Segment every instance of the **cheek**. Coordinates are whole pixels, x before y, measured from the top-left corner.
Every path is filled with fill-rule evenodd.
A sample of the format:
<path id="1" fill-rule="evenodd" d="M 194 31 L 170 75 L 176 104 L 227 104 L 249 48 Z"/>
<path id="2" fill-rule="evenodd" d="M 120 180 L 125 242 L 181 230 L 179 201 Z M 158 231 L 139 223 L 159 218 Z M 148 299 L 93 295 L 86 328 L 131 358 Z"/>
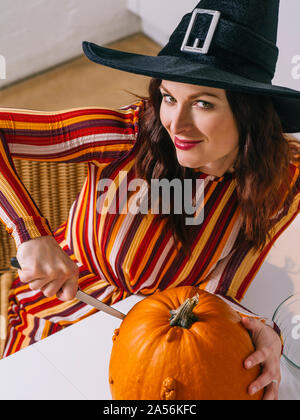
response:
<path id="1" fill-rule="evenodd" d="M 220 116 L 212 121 L 207 121 L 208 124 L 205 125 L 205 129 L 203 126 L 204 133 L 218 144 L 218 146 L 222 148 L 227 149 L 233 148 L 237 146 L 239 142 L 239 135 L 237 126 L 233 116 L 230 114 L 225 116 Z"/>
<path id="2" fill-rule="evenodd" d="M 234 149 L 239 143 L 239 134 L 237 126 L 235 120 L 232 118 L 228 118 L 228 122 L 224 128 L 224 132 L 226 133 L 226 138 L 230 146 L 231 145 Z"/>
<path id="3" fill-rule="evenodd" d="M 160 110 L 160 120 L 163 127 L 169 132 L 170 132 L 170 127 L 171 123 L 170 112 L 167 112 L 165 108 L 162 103 Z"/>

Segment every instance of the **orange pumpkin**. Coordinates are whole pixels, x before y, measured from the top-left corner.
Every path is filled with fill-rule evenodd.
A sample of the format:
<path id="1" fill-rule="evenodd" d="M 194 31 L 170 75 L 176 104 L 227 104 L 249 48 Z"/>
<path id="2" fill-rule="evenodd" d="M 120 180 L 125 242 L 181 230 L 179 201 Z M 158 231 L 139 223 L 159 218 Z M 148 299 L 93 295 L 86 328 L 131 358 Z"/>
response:
<path id="1" fill-rule="evenodd" d="M 191 286 L 186 286 L 158 292 L 137 303 L 129 312 L 123 321 L 119 329 L 115 331 L 109 369 L 109 379 L 112 398 L 118 400 L 238 400 L 262 399 L 263 390 L 251 397 L 247 391 L 250 384 L 260 374 L 260 368 L 256 366 L 248 370 L 244 366 L 244 360 L 255 350 L 248 332 L 241 324 L 239 315 L 226 303 L 215 295 Z"/>

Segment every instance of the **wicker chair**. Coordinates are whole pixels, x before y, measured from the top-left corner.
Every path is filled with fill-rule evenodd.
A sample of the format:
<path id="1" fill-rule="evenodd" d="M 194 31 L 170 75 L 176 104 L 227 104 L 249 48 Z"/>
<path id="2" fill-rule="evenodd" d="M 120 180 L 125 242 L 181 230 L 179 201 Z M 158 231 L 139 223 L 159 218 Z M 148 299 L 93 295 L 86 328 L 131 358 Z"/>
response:
<path id="1" fill-rule="evenodd" d="M 87 171 L 87 166 L 83 163 L 79 164 L 63 163 L 34 162 L 22 160 L 15 160 L 14 162 L 19 175 L 41 212 L 48 220 L 52 229 L 53 230 L 67 219 L 69 210 L 74 200 L 82 187 Z M 1 298 L 0 303 L 0 359 L 1 357 L 5 340 L 7 320 L 8 292 L 16 272 L 10 265 L 10 260 L 16 253 L 16 249 L 14 241 L 7 233 L 4 226 L 0 224 L 0 294 Z"/>

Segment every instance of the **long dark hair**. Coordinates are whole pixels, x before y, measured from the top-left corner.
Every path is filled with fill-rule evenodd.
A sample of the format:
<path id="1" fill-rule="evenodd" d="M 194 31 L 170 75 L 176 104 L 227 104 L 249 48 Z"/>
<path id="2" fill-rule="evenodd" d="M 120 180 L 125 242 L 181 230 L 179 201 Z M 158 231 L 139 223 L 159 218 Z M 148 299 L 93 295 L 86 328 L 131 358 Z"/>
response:
<path id="1" fill-rule="evenodd" d="M 270 234 L 270 230 L 274 221 L 273 216 L 281 209 L 287 210 L 294 199 L 294 192 L 290 186 L 291 179 L 290 163 L 298 159 L 300 154 L 300 145 L 296 140 L 283 134 L 280 120 L 270 97 L 231 91 L 226 91 L 228 101 L 236 121 L 239 133 L 239 149 L 238 158 L 235 165 L 237 192 L 241 213 L 242 224 L 236 247 L 242 241 L 247 241 L 257 249 L 263 249 Z M 177 161 L 176 152 L 167 132 L 161 123 L 159 114 L 162 97 L 159 88 L 161 80 L 152 78 L 149 85 L 149 96 L 146 100 L 146 107 L 141 123 L 139 138 L 140 147 L 137 154 L 136 163 L 136 170 L 137 176 L 146 180 L 151 189 L 151 179 L 190 179 L 195 179 L 195 171 L 189 168 L 182 167 Z M 169 215 L 159 214 L 159 219 L 166 219 L 165 229 L 171 229 L 176 243 L 181 244 L 185 253 L 191 255 L 191 236 L 185 222 L 185 214 L 175 214 L 171 211 Z"/>

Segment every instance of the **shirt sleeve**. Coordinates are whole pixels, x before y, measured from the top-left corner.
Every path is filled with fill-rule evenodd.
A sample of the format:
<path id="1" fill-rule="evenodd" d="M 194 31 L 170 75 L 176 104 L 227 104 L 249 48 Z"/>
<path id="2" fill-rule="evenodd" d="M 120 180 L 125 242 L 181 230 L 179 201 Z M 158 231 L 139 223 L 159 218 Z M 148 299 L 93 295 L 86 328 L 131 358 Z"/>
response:
<path id="1" fill-rule="evenodd" d="M 13 159 L 19 159 L 44 162 L 63 162 L 68 163 L 93 162 L 98 165 L 107 165 L 120 157 L 132 148 L 136 140 L 138 129 L 138 122 L 143 103 L 140 102 L 119 110 L 100 108 L 91 108 L 75 109 L 57 112 L 45 112 L 26 110 L 0 109 L 0 220 L 6 227 L 7 232 L 14 238 L 17 247 L 22 243 L 31 239 L 52 234 L 48 221 L 43 217 L 29 193 L 18 176 Z"/>

